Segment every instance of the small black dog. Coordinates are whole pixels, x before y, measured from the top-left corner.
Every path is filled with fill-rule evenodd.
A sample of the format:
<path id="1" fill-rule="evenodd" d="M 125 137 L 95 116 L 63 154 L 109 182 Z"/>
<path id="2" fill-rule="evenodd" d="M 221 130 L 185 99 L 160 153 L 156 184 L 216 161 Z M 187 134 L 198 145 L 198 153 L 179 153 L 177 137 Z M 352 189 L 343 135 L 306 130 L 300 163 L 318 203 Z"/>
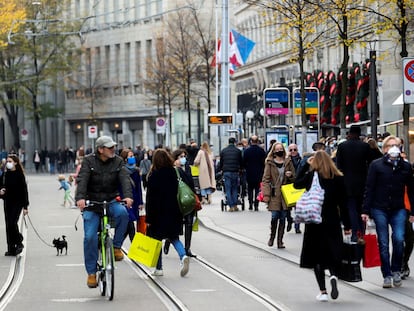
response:
<path id="1" fill-rule="evenodd" d="M 65 249 L 65 255 L 67 255 L 67 249 L 68 245 L 66 239 L 65 240 L 66 236 L 64 235 L 62 235 L 62 240 L 59 238 L 53 240 L 53 244 L 54 246 L 57 250 L 57 256 L 59 256 L 59 251 L 61 255 L 63 253 L 63 249 Z"/>

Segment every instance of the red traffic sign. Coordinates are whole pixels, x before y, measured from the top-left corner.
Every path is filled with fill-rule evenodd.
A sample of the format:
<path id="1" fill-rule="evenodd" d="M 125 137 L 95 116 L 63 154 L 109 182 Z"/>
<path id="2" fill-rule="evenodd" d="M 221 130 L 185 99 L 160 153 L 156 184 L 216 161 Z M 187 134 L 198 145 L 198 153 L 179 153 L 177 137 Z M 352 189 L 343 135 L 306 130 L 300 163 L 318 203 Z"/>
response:
<path id="1" fill-rule="evenodd" d="M 98 127 L 95 125 L 90 125 L 92 126 L 88 126 L 88 138 L 93 139 L 98 137 Z"/>
<path id="2" fill-rule="evenodd" d="M 411 82 L 414 82 L 414 60 L 411 60 L 406 63 L 404 67 L 404 75 L 407 80 Z"/>

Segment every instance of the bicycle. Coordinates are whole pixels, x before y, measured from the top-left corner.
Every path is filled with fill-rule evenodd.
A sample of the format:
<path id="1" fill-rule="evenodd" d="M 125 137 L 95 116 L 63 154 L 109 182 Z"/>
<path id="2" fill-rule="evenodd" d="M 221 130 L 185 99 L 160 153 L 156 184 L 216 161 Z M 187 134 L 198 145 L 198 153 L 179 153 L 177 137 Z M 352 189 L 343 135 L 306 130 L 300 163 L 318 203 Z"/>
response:
<path id="1" fill-rule="evenodd" d="M 100 216 L 101 216 L 100 225 L 98 232 L 98 252 L 97 271 L 98 287 L 102 296 L 106 296 L 112 302 L 114 295 L 114 290 L 115 278 L 114 280 L 115 261 L 113 241 L 110 231 L 111 226 L 108 214 L 109 202 L 105 201 L 100 202 L 96 201 L 86 200 L 86 206 L 97 206 L 101 207 Z"/>

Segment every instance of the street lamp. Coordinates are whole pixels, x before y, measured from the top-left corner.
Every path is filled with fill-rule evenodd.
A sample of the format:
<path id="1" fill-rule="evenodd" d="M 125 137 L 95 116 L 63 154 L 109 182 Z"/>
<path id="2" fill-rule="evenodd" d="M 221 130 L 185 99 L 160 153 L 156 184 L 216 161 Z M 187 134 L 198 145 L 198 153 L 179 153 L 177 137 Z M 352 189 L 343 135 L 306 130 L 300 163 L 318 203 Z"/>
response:
<path id="1" fill-rule="evenodd" d="M 247 120 L 247 136 L 248 138 L 253 131 L 252 120 L 254 117 L 255 113 L 253 112 L 254 111 L 248 110 L 245 115 Z"/>

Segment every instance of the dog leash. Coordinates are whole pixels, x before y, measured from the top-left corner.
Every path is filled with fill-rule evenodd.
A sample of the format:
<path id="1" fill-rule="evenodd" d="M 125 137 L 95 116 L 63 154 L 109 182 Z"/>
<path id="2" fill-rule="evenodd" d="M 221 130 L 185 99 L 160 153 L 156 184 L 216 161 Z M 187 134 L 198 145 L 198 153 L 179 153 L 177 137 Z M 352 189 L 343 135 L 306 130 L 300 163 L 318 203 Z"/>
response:
<path id="1" fill-rule="evenodd" d="M 24 219 L 24 224 L 25 222 L 26 227 L 28 227 L 26 221 L 26 216 L 27 218 L 28 219 L 31 226 L 38 237 L 44 244 L 48 246 L 53 248 L 54 246 L 48 243 L 41 237 L 36 229 L 33 224 L 31 220 L 31 219 L 28 214 L 26 215 L 25 215 L 23 219 Z"/>

